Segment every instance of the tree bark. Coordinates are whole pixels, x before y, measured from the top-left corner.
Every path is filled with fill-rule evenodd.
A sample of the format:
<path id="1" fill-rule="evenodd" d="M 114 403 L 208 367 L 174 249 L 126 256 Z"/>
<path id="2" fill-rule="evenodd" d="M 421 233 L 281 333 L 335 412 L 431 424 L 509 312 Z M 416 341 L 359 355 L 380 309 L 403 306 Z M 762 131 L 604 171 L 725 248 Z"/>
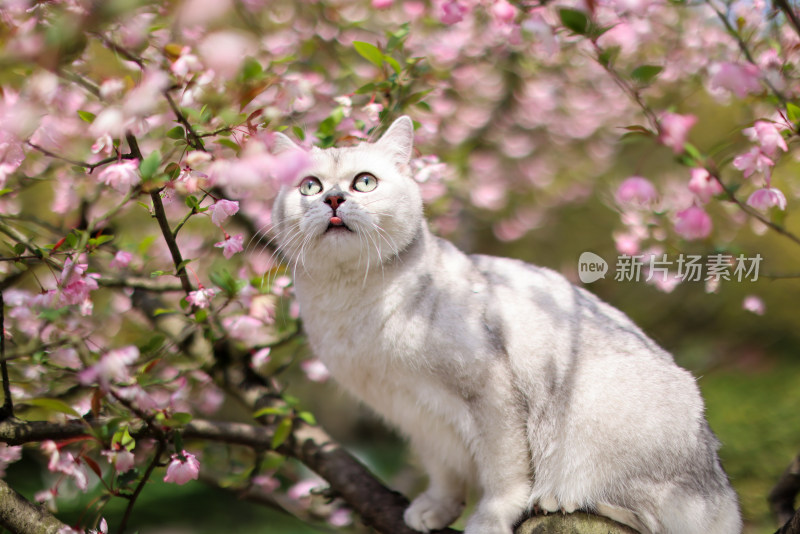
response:
<path id="1" fill-rule="evenodd" d="M 604 517 L 580 512 L 566 515 L 552 514 L 545 516 L 536 516 L 525 521 L 516 529 L 515 534 L 637 534 L 636 531 Z"/>
<path id="2" fill-rule="evenodd" d="M 54 534 L 66 526 L 55 517 L 43 508 L 30 502 L 12 488 L 4 481 L 0 480 L 0 526 L 16 534 Z"/>
<path id="3" fill-rule="evenodd" d="M 794 504 L 796 496 L 800 490 L 800 454 L 793 459 L 793 460 L 781 476 L 779 480 L 771 491 L 768 497 L 768 501 L 771 509 L 776 517 L 779 524 L 783 525 L 794 518 L 797 519 L 794 508 Z M 800 533 L 800 525 L 797 530 L 785 532 L 796 532 Z"/>

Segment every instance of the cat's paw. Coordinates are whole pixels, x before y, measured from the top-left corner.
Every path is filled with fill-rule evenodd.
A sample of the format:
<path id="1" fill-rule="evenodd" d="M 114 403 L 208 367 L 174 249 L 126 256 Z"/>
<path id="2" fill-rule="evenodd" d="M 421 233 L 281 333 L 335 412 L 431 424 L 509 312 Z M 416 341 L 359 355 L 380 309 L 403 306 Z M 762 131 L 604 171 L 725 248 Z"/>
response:
<path id="1" fill-rule="evenodd" d="M 461 500 L 446 498 L 437 498 L 432 496 L 426 492 L 415 498 L 404 514 L 404 522 L 411 528 L 418 531 L 426 533 L 435 530 L 445 528 L 458 518 L 463 510 L 464 504 Z"/>

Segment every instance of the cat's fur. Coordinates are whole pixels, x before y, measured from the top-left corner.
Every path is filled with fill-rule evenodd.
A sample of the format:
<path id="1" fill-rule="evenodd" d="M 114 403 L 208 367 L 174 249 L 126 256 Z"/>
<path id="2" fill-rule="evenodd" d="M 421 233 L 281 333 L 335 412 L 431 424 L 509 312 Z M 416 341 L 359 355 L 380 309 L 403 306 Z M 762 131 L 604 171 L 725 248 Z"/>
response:
<path id="1" fill-rule="evenodd" d="M 406 509 L 405 520 L 410 527 L 425 532 L 447 526 L 461 514 L 467 485 L 476 484 L 482 496 L 466 527 L 467 534 L 510 534 L 515 523 L 534 507 L 550 512 L 591 510 L 651 534 L 736 534 L 742 531 L 737 499 L 717 458 L 718 442 L 704 419 L 704 406 L 693 377 L 619 311 L 550 270 L 510 259 L 466 254 L 428 232 L 418 189 L 409 172 L 414 128 L 410 119 L 402 116 L 379 141 L 348 148 L 312 149 L 309 174 L 320 179 L 322 191 L 305 197 L 295 184 L 282 188 L 273 210 L 274 231 L 281 251 L 292 264 L 301 316 L 312 348 L 339 383 L 404 433 L 429 475 L 429 487 Z M 352 189 L 353 178 L 364 171 L 377 177 L 378 187 L 367 193 Z M 286 136 L 279 136 L 277 150 L 298 149 Z M 333 216 L 339 217 L 348 228 L 329 228 Z"/>

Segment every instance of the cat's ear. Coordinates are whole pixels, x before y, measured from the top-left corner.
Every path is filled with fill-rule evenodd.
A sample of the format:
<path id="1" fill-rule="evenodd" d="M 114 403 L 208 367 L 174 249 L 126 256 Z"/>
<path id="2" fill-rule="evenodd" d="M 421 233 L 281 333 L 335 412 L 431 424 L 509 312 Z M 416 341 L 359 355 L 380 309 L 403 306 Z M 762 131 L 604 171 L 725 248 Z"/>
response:
<path id="1" fill-rule="evenodd" d="M 375 144 L 385 148 L 394 154 L 397 162 L 404 165 L 408 163 L 412 157 L 413 151 L 414 128 L 412 120 L 407 116 L 402 116 L 395 120 L 389 128 Z"/>
<path id="2" fill-rule="evenodd" d="M 274 155 L 279 155 L 285 152 L 296 150 L 304 150 L 283 133 L 277 132 L 273 134 L 272 145 L 270 148 L 270 152 Z"/>

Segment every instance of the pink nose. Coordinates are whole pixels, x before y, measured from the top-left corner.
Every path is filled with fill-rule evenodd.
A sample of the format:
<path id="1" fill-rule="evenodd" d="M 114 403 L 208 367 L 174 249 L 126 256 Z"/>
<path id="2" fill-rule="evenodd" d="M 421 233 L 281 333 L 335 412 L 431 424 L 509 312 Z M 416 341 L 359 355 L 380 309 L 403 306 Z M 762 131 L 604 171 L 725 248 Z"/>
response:
<path id="1" fill-rule="evenodd" d="M 342 203 L 346 200 L 343 197 L 339 196 L 331 196 L 325 199 L 325 203 L 329 204 L 333 209 L 335 211 L 341 203 Z"/>

